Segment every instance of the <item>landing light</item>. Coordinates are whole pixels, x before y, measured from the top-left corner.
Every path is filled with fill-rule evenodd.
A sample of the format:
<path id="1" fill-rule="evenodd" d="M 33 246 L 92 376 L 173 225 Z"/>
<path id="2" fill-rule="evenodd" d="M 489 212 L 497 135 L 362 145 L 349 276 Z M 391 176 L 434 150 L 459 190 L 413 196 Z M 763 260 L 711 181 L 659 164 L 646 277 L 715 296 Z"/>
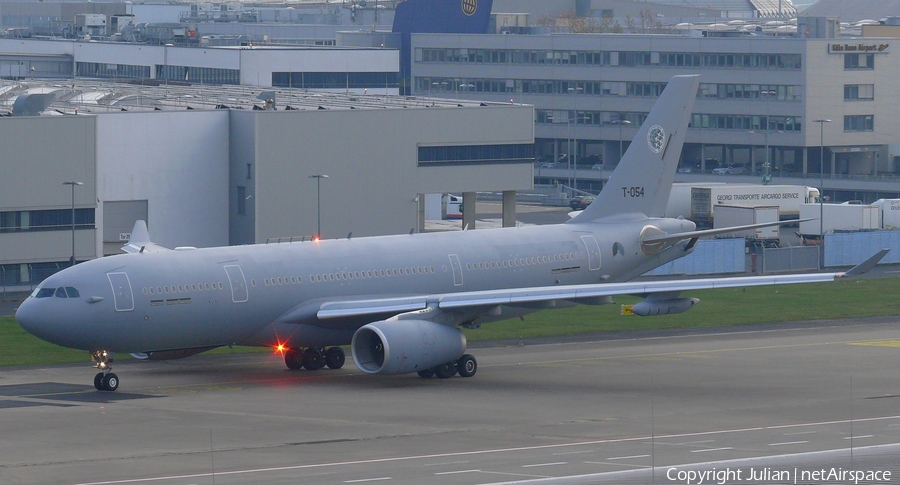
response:
<path id="1" fill-rule="evenodd" d="M 280 343 L 275 346 L 275 351 L 279 353 L 284 354 L 284 353 L 286 349 L 285 345 L 281 343 Z"/>

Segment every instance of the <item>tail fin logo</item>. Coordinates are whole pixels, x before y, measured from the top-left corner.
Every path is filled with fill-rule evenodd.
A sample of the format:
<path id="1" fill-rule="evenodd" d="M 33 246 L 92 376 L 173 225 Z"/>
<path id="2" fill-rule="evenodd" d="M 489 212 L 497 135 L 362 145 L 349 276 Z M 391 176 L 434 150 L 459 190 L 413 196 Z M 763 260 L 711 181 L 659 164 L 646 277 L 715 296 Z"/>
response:
<path id="1" fill-rule="evenodd" d="M 647 136 L 648 144 L 650 149 L 655 153 L 659 153 L 662 151 L 665 139 L 665 133 L 662 127 L 658 125 L 653 125 L 649 130 Z"/>
<path id="2" fill-rule="evenodd" d="M 478 0 L 462 0 L 461 4 L 463 13 L 467 16 L 471 16 L 475 14 L 477 10 L 478 6 Z"/>

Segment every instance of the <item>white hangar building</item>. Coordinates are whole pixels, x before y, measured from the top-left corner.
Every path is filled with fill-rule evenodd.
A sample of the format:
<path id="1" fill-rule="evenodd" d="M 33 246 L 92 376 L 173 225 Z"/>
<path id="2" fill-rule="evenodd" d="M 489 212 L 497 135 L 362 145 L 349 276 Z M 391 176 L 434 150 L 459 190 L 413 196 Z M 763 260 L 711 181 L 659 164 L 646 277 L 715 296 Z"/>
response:
<path id="1" fill-rule="evenodd" d="M 68 80 L 61 83 L 0 83 L 0 112 L 17 110 L 15 99 L 51 93 L 53 101 L 41 116 L 0 116 L 0 261 L 2 286 L 26 286 L 69 264 L 73 250 L 77 262 L 119 252 L 136 219 L 147 219 L 153 241 L 166 247 L 264 243 L 274 238 L 314 236 L 319 228 L 324 238 L 406 233 L 424 228 L 424 193 L 466 193 L 471 228 L 474 223 L 474 191 L 504 192 L 504 223 L 514 225 L 514 191 L 531 188 L 534 134 L 533 106 L 378 95 L 359 95 L 290 90 L 265 91 L 246 87 L 154 87 Z"/>

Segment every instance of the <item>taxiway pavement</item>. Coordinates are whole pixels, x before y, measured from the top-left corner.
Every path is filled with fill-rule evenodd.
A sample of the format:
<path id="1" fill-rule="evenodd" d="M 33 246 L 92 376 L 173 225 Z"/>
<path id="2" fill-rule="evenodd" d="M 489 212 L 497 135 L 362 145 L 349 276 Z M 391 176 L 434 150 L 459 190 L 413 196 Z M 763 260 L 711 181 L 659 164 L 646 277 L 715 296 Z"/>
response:
<path id="1" fill-rule="evenodd" d="M 125 362 L 115 365 L 122 385 L 115 393 L 94 391 L 89 364 L 0 370 L 0 483 L 17 484 L 389 484 L 580 483 L 687 483 L 666 478 L 666 471 L 747 466 L 774 470 L 818 466 L 849 468 L 864 466 L 893 472 L 893 484 L 900 479 L 900 385 L 900 317 L 719 330 L 701 334 L 664 331 L 624 338 L 472 348 L 480 364 L 476 377 L 423 380 L 414 375 L 383 377 L 363 375 L 349 360 L 341 371 L 287 371 L 277 354 L 202 356 L 167 362 Z M 731 483 L 782 483 L 741 481 Z"/>

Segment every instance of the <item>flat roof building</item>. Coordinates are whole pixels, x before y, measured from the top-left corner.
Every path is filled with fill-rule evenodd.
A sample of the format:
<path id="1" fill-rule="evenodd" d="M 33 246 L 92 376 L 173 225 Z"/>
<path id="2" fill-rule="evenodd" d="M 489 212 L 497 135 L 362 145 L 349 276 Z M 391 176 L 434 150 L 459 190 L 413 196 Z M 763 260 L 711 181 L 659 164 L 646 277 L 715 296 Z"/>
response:
<path id="1" fill-rule="evenodd" d="M 0 113 L 16 113 L 19 99 L 33 97 L 44 104 L 41 116 L 11 115 L 0 117 L 0 228 L 0 277 L 6 286 L 35 284 L 48 274 L 67 265 L 73 251 L 77 262 L 119 252 L 137 219 L 146 219 L 154 242 L 167 247 L 263 243 L 284 237 L 311 237 L 319 232 L 327 238 L 405 233 L 424 230 L 424 194 L 461 193 L 474 205 L 474 191 L 504 191 L 507 225 L 514 224 L 514 193 L 532 187 L 533 135 L 533 107 L 519 104 L 475 102 L 380 95 L 243 87 L 149 86 L 91 81 L 0 83 Z M 474 228 L 474 209 L 465 223 Z M 313 175 L 328 175 L 328 179 L 316 180 Z"/>

